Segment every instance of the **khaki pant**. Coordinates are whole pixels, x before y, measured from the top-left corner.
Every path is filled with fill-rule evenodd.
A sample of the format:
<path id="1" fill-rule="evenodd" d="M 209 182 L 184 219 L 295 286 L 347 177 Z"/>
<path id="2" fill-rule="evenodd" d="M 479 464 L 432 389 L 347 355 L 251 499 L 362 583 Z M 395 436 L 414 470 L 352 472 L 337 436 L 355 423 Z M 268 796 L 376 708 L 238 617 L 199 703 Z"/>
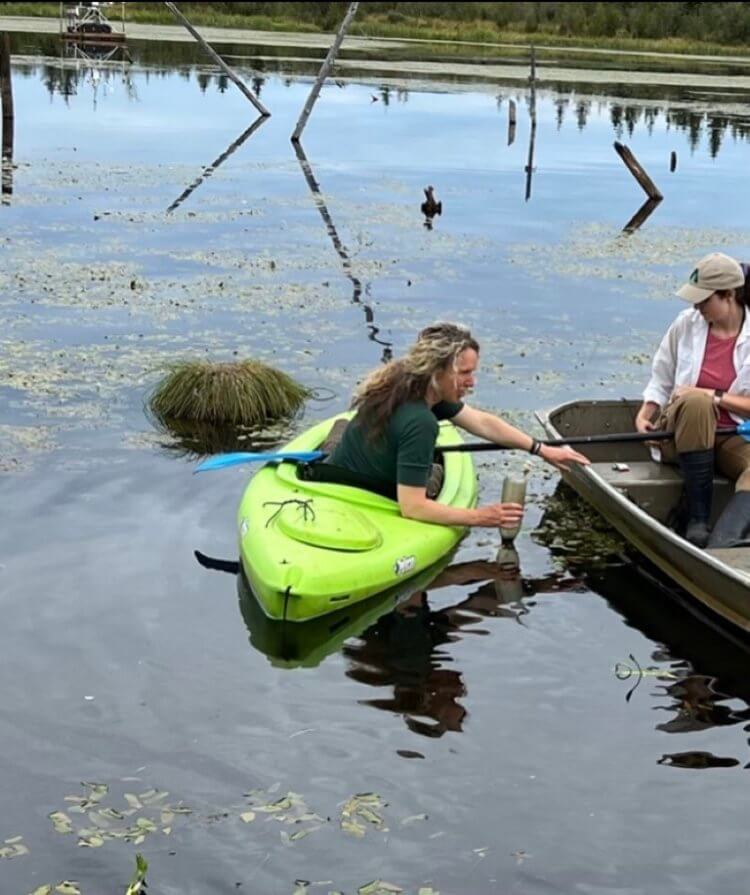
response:
<path id="1" fill-rule="evenodd" d="M 658 443 L 664 462 L 675 464 L 679 461 L 676 454 L 715 448 L 715 461 L 718 472 L 735 481 L 735 491 L 750 491 L 750 443 L 737 435 L 715 437 L 718 414 L 718 410 L 713 403 L 711 396 L 704 393 L 692 393 L 681 397 L 669 403 L 655 421 L 657 429 L 675 432 L 674 441 L 665 441 Z"/>

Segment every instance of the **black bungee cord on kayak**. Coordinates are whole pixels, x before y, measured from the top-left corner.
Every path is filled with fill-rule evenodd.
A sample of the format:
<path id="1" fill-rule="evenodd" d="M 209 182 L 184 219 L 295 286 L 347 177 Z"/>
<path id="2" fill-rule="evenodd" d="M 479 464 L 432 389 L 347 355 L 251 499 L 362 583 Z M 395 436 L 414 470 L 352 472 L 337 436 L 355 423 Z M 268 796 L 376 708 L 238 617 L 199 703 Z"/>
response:
<path id="1" fill-rule="evenodd" d="M 315 513 L 312 504 L 313 498 L 305 499 L 297 499 L 293 498 L 282 501 L 266 501 L 261 505 L 266 506 L 276 506 L 277 508 L 271 516 L 266 520 L 265 527 L 267 528 L 273 520 L 277 517 L 284 507 L 291 504 L 296 505 L 302 508 L 303 518 L 305 522 L 309 520 L 315 521 Z"/>

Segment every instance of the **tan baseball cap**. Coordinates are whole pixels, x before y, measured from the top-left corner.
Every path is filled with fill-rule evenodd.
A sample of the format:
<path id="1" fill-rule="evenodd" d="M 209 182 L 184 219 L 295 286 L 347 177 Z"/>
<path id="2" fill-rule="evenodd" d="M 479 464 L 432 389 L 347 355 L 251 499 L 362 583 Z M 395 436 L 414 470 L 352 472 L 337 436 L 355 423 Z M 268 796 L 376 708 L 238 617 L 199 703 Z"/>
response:
<path id="1" fill-rule="evenodd" d="M 745 281 L 743 270 L 738 262 L 725 254 L 716 252 L 706 256 L 699 261 L 691 274 L 687 283 L 677 290 L 676 295 L 693 304 L 701 303 L 716 291 L 737 288 L 743 285 Z"/>

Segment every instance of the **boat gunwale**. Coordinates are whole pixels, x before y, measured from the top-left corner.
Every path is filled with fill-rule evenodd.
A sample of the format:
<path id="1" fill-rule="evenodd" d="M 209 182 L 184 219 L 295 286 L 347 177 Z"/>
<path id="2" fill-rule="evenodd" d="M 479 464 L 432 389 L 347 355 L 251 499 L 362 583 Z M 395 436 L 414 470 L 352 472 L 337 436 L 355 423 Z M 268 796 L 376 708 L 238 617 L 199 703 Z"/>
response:
<path id="1" fill-rule="evenodd" d="M 628 516 L 633 517 L 654 535 L 665 540 L 681 551 L 686 553 L 722 577 L 750 590 L 750 576 L 736 569 L 709 553 L 693 545 L 653 517 L 625 495 L 590 466 L 576 466 L 562 476 L 569 482 L 579 477 L 590 479 L 598 490 L 603 493 Z M 722 602 L 711 597 L 701 590 L 700 594 L 684 585 L 679 584 L 695 598 L 729 622 L 750 633 L 750 618 L 741 615 Z M 566 438 L 550 419 L 551 415 L 584 404 L 591 405 L 613 403 L 611 399 L 598 400 L 592 399 L 587 401 L 579 400 L 569 401 L 549 409 L 535 412 L 537 419 L 549 434 L 561 439 Z M 674 575 L 664 569 L 664 561 L 657 560 L 654 555 L 656 551 L 647 552 L 636 544 L 632 545 L 674 579 Z M 619 531 L 616 525 L 595 506 L 595 510 L 601 514 L 612 527 Z M 632 540 L 623 534 L 624 539 L 632 544 Z M 668 567 L 675 568 L 671 562 Z"/>

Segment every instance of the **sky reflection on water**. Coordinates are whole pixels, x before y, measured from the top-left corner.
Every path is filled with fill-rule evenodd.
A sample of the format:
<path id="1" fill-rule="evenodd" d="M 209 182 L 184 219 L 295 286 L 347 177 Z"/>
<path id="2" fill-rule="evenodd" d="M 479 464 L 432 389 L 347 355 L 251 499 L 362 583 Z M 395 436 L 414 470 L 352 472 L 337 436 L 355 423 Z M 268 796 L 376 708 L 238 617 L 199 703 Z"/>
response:
<path id="1" fill-rule="evenodd" d="M 256 354 L 335 394 L 331 402 L 311 405 L 298 426 L 345 407 L 355 379 L 381 361 L 385 342 L 399 353 L 420 326 L 437 316 L 462 317 L 481 335 L 484 357 L 476 401 L 531 427 L 531 410 L 570 398 L 636 394 L 645 376 L 644 358 L 679 307 L 669 294 L 693 258 L 716 246 L 740 253 L 748 246 L 743 189 L 747 138 L 727 130 L 713 155 L 702 100 L 666 125 L 671 97 L 609 98 L 594 91 L 540 89 L 533 195 L 524 201 L 528 119 L 519 84 L 457 93 L 406 80 L 401 88 L 371 81 L 327 87 L 306 131 L 303 162 L 287 140 L 310 85 L 299 71 L 270 73 L 259 87 L 274 116 L 221 159 L 255 119 L 245 99 L 204 71 L 131 71 L 132 91 L 115 72 L 108 90 L 82 77 L 66 98 L 47 86 L 56 69 L 32 62 L 16 65 L 16 163 L 11 203 L 3 208 L 0 389 L 3 450 L 23 460 L 21 471 L 0 474 L 3 501 L 13 515 L 0 534 L 5 641 L 0 670 L 8 683 L 1 715 L 4 839 L 22 833 L 33 853 L 0 866 L 9 893 L 68 876 L 81 880 L 84 892 L 121 891 L 132 870 L 132 848 L 81 849 L 52 832 L 46 817 L 84 778 L 126 787 L 163 787 L 195 809 L 171 835 L 147 839 L 152 890 L 183 895 L 243 888 L 288 895 L 296 879 L 327 880 L 348 892 L 378 876 L 410 889 L 429 884 L 442 891 L 735 893 L 745 881 L 743 850 L 748 709 L 745 654 L 671 608 L 661 592 L 613 553 L 587 560 L 542 534 L 554 484 L 535 471 L 516 575 L 497 575 L 495 532 L 470 534 L 442 580 L 418 590 L 400 610 L 354 627 L 344 644 L 278 642 L 249 615 L 232 577 L 198 567 L 193 550 L 234 560 L 234 511 L 246 474 L 239 470 L 195 479 L 179 452 L 160 450 L 141 407 L 159 362 L 192 351 L 220 358 Z M 282 843 L 277 823 L 239 822 L 244 791 L 294 790 L 331 823 L 297 843 Z M 643 197 L 611 147 L 623 136 L 667 196 L 639 234 L 619 233 Z M 378 791 L 388 803 L 389 834 L 371 829 L 361 841 L 345 837 L 338 822 L 341 803 L 359 791 Z M 519 460 L 503 455 L 478 465 L 484 498 L 498 494 L 504 472 Z M 424 229 L 420 205 L 428 182 L 445 205 L 432 230 Z M 635 690 L 613 670 L 632 656 L 649 672 Z M 518 103 L 517 138 L 507 146 L 508 100 Z M 13 440 L 17 427 L 42 434 L 40 447 Z M 316 656 L 310 667 L 290 667 L 290 648 Z M 677 172 L 667 171 L 670 151 L 678 151 Z"/>

